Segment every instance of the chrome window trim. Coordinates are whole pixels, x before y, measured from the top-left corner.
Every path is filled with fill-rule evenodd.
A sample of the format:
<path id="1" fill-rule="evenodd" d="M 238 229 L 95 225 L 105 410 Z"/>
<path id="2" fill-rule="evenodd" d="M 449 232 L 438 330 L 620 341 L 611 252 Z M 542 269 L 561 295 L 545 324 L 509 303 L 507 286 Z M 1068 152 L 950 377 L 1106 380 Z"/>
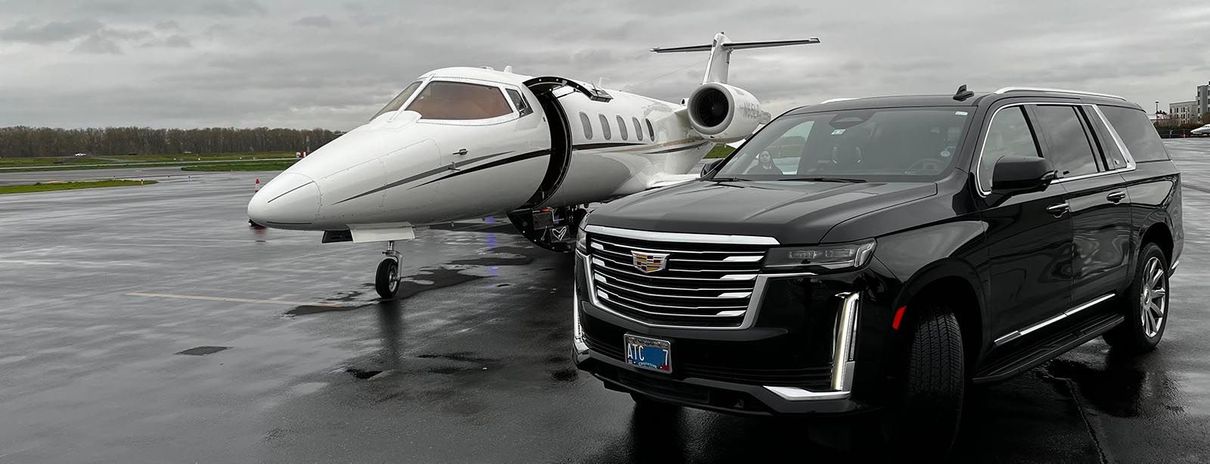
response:
<path id="1" fill-rule="evenodd" d="M 1036 331 L 1073 315 L 1077 313 L 1114 297 L 1117 294 L 1112 292 L 1101 296 L 1049 318 L 1022 329 L 1013 331 L 998 338 L 994 342 L 994 346 L 999 346 Z"/>
<path id="2" fill-rule="evenodd" d="M 1067 102 L 1055 102 L 1016 102 L 1004 105 L 996 109 L 988 120 L 987 126 L 983 131 L 979 140 L 978 153 L 969 169 L 974 173 L 976 184 L 976 190 L 981 197 L 986 197 L 991 194 L 990 190 L 986 191 L 982 189 L 979 167 L 983 159 L 985 148 L 985 143 L 990 132 L 991 126 L 999 112 L 1007 108 L 1030 105 L 1043 106 L 1076 106 L 1091 107 L 1093 111 L 1105 126 L 1114 142 L 1122 152 L 1127 164 L 1126 167 L 1069 177 L 1055 179 L 1051 184 L 1060 184 L 1066 182 L 1090 178 L 1117 173 L 1129 172 L 1136 169 L 1136 164 L 1132 156 L 1117 132 L 1096 104 Z M 1041 136 L 1040 129 L 1035 128 L 1035 136 Z M 1031 128 L 1034 127 L 1031 120 Z"/>
<path id="3" fill-rule="evenodd" d="M 1049 88 L 1029 87 L 1010 86 L 998 89 L 992 93 L 997 94 L 1003 94 L 1011 92 L 1022 91 L 1050 92 L 1103 97 L 1111 98 L 1126 101 L 1126 99 L 1120 96 L 1109 94 L 1075 90 Z"/>
<path id="4" fill-rule="evenodd" d="M 584 229 L 591 233 L 597 233 L 631 239 L 670 242 L 679 242 L 713 244 L 740 245 L 780 245 L 779 241 L 773 237 L 761 236 L 706 234 L 661 232 L 619 228 L 594 225 L 589 225 Z"/>

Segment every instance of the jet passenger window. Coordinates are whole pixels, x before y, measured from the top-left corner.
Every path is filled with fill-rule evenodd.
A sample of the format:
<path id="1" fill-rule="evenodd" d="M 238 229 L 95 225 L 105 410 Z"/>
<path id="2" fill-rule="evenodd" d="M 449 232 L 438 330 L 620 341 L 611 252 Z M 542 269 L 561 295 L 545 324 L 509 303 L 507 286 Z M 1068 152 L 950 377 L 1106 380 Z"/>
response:
<path id="1" fill-rule="evenodd" d="M 516 107 L 520 116 L 525 116 L 533 113 L 533 111 L 524 97 L 516 90 L 510 89 L 506 89 L 506 91 Z"/>
<path id="2" fill-rule="evenodd" d="M 624 120 L 621 116 L 616 116 L 616 118 L 618 125 L 621 140 L 628 140 L 628 133 L 627 126 Z"/>
<path id="3" fill-rule="evenodd" d="M 611 129 L 609 121 L 605 115 L 599 113 L 599 119 L 601 123 L 603 136 L 605 140 L 611 140 Z"/>
<path id="4" fill-rule="evenodd" d="M 1023 107 L 1015 106 L 1002 109 L 994 117 L 989 128 L 980 159 L 977 176 L 979 181 L 980 189 L 985 192 L 990 192 L 992 183 L 992 176 L 995 162 L 1005 156 L 1014 156 L 1035 157 L 1040 156 L 1033 133 L 1025 117 Z"/>
<path id="5" fill-rule="evenodd" d="M 587 140 L 591 140 L 593 138 L 593 134 L 591 126 L 591 120 L 585 113 L 581 112 L 579 114 L 582 126 L 584 131 L 584 135 Z"/>
<path id="6" fill-rule="evenodd" d="M 653 143 L 656 139 L 651 121 L 649 120 L 651 119 L 645 119 L 649 137 Z"/>
<path id="7" fill-rule="evenodd" d="M 1055 106 L 1048 105 L 1037 107 L 1036 111 L 1039 118 L 1039 124 L 1047 135 L 1048 150 L 1045 155 L 1058 171 L 1060 177 L 1071 177 L 1098 172 L 1098 168 L 1093 150 L 1075 107 L 1071 106 Z"/>
<path id="8" fill-rule="evenodd" d="M 633 126 L 638 141 L 643 141 L 644 137 L 642 128 L 637 118 L 632 117 Z"/>
<path id="9" fill-rule="evenodd" d="M 419 113 L 423 119 L 453 120 L 467 120 L 488 119 L 512 114 L 512 110 L 499 89 L 495 87 L 457 82 L 433 81 L 423 89 L 412 103 L 408 106 L 407 110 Z"/>

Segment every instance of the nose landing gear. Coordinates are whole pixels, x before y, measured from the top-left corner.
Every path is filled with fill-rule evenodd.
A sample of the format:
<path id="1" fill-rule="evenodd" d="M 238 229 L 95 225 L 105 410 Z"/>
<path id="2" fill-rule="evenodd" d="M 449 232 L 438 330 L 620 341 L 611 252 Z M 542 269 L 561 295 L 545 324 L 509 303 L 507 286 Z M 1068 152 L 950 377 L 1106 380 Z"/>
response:
<path id="1" fill-rule="evenodd" d="M 393 299 L 398 293 L 401 278 L 399 274 L 399 264 L 401 260 L 400 254 L 395 250 L 394 241 L 387 241 L 387 249 L 382 253 L 388 257 L 380 262 L 376 271 L 375 288 L 378 294 L 385 299 Z"/>

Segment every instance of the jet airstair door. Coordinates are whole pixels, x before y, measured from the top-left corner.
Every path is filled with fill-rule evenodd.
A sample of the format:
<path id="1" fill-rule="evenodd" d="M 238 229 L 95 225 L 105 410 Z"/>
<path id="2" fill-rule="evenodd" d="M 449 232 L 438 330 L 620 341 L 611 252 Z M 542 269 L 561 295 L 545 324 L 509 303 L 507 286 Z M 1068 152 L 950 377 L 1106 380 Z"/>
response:
<path id="1" fill-rule="evenodd" d="M 550 134 L 539 107 L 530 106 L 523 96 L 517 100 L 507 97 L 506 87 L 495 87 L 493 92 L 482 92 L 476 97 L 483 99 L 476 106 L 486 112 L 484 119 L 451 121 L 433 121 L 432 124 L 443 126 L 437 141 L 447 173 L 434 183 L 438 197 L 449 213 L 445 219 L 451 220 L 507 212 L 525 204 L 539 187 L 546 173 L 550 157 Z"/>

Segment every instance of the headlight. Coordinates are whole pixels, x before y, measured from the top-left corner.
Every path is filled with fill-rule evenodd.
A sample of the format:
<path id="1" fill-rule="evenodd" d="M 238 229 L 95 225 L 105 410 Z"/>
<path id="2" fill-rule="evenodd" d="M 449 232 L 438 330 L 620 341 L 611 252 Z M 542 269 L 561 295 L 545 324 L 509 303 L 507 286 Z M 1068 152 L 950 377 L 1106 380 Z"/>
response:
<path id="1" fill-rule="evenodd" d="M 765 267 L 774 271 L 807 270 L 814 268 L 826 270 L 856 269 L 865 265 L 873 254 L 875 243 L 874 239 L 855 243 L 798 247 L 783 247 L 773 248 L 768 251 L 765 258 Z"/>

